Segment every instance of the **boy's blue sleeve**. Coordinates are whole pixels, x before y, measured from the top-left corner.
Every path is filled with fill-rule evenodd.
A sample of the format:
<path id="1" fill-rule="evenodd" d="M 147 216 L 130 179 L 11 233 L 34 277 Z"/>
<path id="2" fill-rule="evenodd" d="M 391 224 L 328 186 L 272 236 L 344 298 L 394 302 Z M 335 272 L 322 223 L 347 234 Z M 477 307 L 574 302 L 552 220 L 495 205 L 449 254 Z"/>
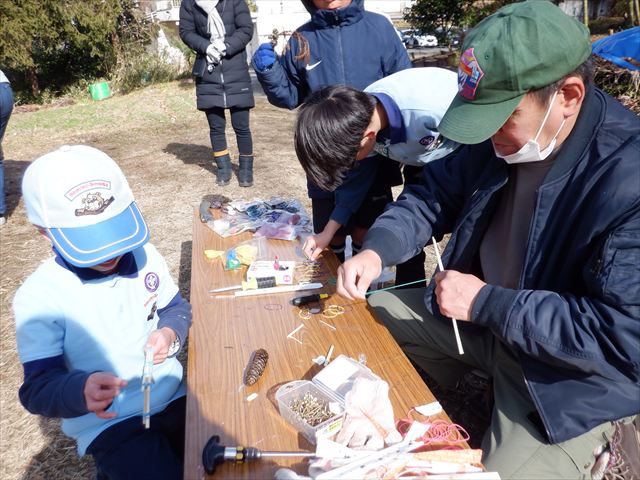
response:
<path id="1" fill-rule="evenodd" d="M 358 167 L 350 171 L 347 175 L 342 185 L 335 190 L 335 206 L 331 214 L 330 218 L 341 225 L 346 225 L 351 217 L 360 207 L 375 178 L 379 166 L 378 155 L 366 158 L 358 162 Z"/>
<path id="2" fill-rule="evenodd" d="M 91 373 L 79 370 L 68 371 L 62 355 L 59 356 L 31 361 L 24 364 L 24 381 L 19 390 L 19 399 L 23 406 L 32 413 L 54 418 L 71 418 L 89 414 L 84 397 L 84 389 L 87 379 Z"/>
<path id="3" fill-rule="evenodd" d="M 300 78 L 292 52 L 298 51 L 298 46 L 295 38 L 291 37 L 283 55 L 267 70 L 261 71 L 253 65 L 258 79 L 266 95 L 268 100 L 273 105 L 282 108 L 294 109 L 300 105 L 308 94 L 308 90 L 304 81 Z"/>
<path id="4" fill-rule="evenodd" d="M 157 311 L 158 319 L 157 329 L 168 327 L 175 331 L 180 344 L 180 348 L 170 356 L 176 356 L 184 346 L 192 320 L 192 313 L 191 306 L 178 292 L 169 303 L 169 304 Z"/>

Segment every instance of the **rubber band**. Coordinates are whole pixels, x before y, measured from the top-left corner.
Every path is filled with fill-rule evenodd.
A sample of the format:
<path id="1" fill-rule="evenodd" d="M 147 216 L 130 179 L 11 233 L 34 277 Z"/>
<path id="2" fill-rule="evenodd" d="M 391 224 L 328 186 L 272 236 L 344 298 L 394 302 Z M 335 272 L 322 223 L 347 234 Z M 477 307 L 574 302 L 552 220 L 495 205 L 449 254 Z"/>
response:
<path id="1" fill-rule="evenodd" d="M 335 318 L 340 315 L 344 314 L 346 310 L 343 306 L 334 304 L 329 304 L 331 305 L 327 305 L 322 313 L 322 317 L 330 319 Z"/>
<path id="2" fill-rule="evenodd" d="M 396 424 L 396 428 L 404 438 L 415 421 L 429 427 L 424 434 L 416 439 L 422 441 L 427 445 L 436 443 L 456 447 L 463 443 L 468 441 L 470 437 L 466 430 L 458 424 L 453 423 L 440 419 L 436 419 L 427 423 L 415 420 L 410 417 L 411 413 L 416 411 L 413 407 L 407 414 L 407 418 L 399 419 Z"/>
<path id="3" fill-rule="evenodd" d="M 353 306 L 350 304 L 336 304 L 336 307 L 340 307 L 343 311 L 343 313 L 347 313 L 353 311 Z"/>
<path id="4" fill-rule="evenodd" d="M 303 308 L 299 310 L 298 315 L 302 320 L 308 320 L 311 318 L 311 314 L 309 309 L 307 308 Z"/>
<path id="5" fill-rule="evenodd" d="M 271 303 L 273 304 L 268 304 L 264 305 L 264 309 L 267 310 L 271 311 L 282 310 L 283 308 L 284 307 L 280 304 L 275 304 Z"/>

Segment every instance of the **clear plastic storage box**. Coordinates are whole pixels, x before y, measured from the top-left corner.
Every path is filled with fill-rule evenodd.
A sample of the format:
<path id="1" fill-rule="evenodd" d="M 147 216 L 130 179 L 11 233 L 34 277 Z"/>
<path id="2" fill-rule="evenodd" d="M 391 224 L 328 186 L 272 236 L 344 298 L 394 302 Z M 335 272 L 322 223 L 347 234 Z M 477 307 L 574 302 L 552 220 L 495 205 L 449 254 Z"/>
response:
<path id="1" fill-rule="evenodd" d="M 318 437 L 330 438 L 335 435 L 342 427 L 345 411 L 345 396 L 356 379 L 362 377 L 376 380 L 380 378 L 364 365 L 345 355 L 340 355 L 310 381 L 306 380 L 293 381 L 283 385 L 276 391 L 276 399 L 278 403 L 280 414 L 303 435 L 306 439 L 315 444 Z M 309 424 L 291 408 L 292 404 L 303 397 L 308 393 L 317 398 L 318 402 L 327 405 L 334 416 L 315 426 Z"/>

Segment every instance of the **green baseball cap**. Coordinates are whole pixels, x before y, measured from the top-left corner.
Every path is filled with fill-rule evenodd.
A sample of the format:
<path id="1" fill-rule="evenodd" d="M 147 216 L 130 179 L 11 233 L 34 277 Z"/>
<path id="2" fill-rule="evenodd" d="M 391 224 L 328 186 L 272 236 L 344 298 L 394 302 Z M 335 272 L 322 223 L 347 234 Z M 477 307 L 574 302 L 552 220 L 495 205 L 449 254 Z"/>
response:
<path id="1" fill-rule="evenodd" d="M 530 0 L 523 2 L 507 5 L 482 21 L 470 31 L 464 42 L 458 70 L 458 92 L 439 125 L 440 133 L 450 139 L 463 144 L 475 144 L 485 141 L 499 130 L 513 112 L 527 91 L 547 86 L 561 79 L 587 60 L 591 53 L 591 45 L 588 29 L 578 21 L 562 12 L 560 8 L 546 0 Z"/>

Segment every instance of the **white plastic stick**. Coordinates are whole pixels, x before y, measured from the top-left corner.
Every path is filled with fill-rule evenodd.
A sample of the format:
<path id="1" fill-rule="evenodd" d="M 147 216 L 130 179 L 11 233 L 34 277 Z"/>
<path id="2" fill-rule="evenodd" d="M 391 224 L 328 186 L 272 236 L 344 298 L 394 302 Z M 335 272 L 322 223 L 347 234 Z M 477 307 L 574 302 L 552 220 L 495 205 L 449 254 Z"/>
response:
<path id="1" fill-rule="evenodd" d="M 240 285 L 236 285 L 227 287 L 218 288 L 210 290 L 209 289 L 209 293 L 215 293 L 241 289 L 242 287 L 241 283 Z"/>
<path id="2" fill-rule="evenodd" d="M 234 292 L 234 296 L 238 297 L 247 296 L 261 295 L 266 294 L 272 294 L 295 291 L 306 290 L 318 289 L 323 287 L 322 283 L 310 283 L 308 284 L 304 284 L 290 285 L 275 287 L 266 288 L 254 290 L 250 290 Z"/>
<path id="3" fill-rule="evenodd" d="M 460 355 L 463 355 L 464 353 L 459 333 L 456 319 L 452 318 L 452 321 L 455 334 L 456 341 L 458 349 Z M 432 240 L 434 247 L 439 269 L 441 272 L 445 270 L 444 269 L 441 258 L 438 246 L 434 236 Z"/>

